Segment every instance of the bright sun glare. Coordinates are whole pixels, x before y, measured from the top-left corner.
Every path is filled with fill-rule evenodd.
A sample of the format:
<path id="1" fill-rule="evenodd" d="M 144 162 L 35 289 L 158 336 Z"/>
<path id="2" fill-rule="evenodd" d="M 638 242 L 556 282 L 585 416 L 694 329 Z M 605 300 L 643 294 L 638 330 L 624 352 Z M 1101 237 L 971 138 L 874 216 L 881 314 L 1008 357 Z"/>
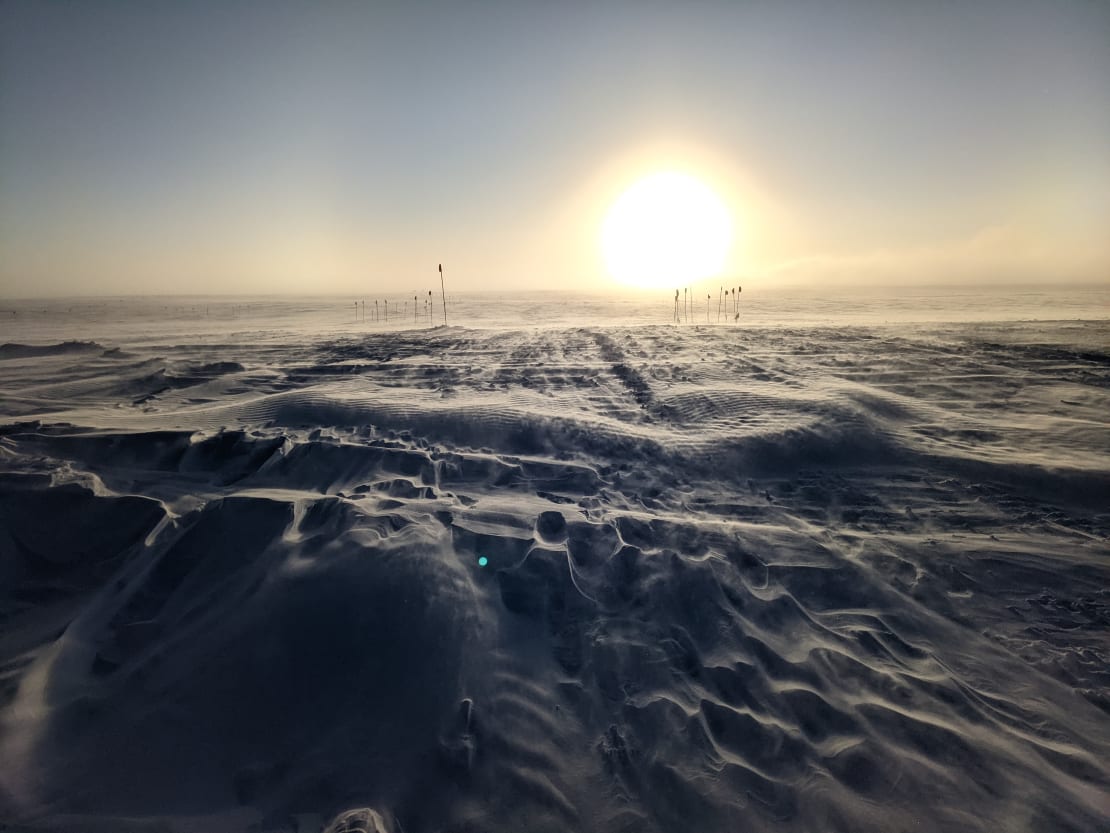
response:
<path id="1" fill-rule="evenodd" d="M 630 187 L 613 203 L 603 223 L 601 238 L 603 253 L 610 276 L 623 283 L 642 288 L 678 287 L 721 273 L 732 239 L 732 221 L 726 205 L 708 186 L 691 176 L 676 172 L 661 172 L 642 178 Z"/>

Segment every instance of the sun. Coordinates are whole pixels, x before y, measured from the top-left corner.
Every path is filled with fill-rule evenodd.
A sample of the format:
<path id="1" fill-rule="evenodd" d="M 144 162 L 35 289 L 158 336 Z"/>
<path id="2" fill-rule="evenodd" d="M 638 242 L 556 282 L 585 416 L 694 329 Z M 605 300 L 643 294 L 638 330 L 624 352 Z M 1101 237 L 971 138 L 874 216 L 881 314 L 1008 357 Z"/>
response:
<path id="1" fill-rule="evenodd" d="M 608 272 L 616 281 L 640 288 L 677 287 L 718 275 L 723 269 L 733 237 L 732 218 L 724 202 L 704 183 L 684 173 L 669 171 L 652 174 L 637 181 L 612 204 L 604 220 L 601 233 L 601 245 Z"/>

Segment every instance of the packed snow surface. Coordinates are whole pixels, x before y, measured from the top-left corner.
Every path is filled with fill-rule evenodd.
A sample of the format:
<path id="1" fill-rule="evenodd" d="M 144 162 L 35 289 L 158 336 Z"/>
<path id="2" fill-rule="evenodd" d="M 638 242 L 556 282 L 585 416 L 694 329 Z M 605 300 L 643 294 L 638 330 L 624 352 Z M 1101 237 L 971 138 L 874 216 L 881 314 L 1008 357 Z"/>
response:
<path id="1" fill-rule="evenodd" d="M 1110 336 L 1106 290 L 1069 294 L 813 299 L 746 294 L 736 312 L 714 296 L 673 325 L 673 298 L 457 297 L 430 316 L 423 292 L 391 299 L 389 322 L 352 300 L 176 299 L 6 303 L 0 311 L 0 819 L 12 830 L 151 831 L 692 831 L 1094 831 L 1110 829 Z"/>

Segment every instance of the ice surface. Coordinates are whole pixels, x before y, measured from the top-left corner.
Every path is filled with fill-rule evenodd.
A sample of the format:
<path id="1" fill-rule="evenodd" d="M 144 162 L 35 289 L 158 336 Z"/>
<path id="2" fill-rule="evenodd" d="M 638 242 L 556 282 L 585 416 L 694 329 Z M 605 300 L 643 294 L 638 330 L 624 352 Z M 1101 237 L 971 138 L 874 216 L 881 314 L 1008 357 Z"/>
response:
<path id="1" fill-rule="evenodd" d="M 805 307 L 793 296 L 743 299 L 742 323 L 669 326 L 669 299 L 458 298 L 450 327 L 353 320 L 353 301 L 298 299 L 8 302 L 0 353 L 0 819 L 30 830 L 299 830 L 370 831 L 1098 830 L 1110 823 L 1110 341 L 1105 290 L 1027 295 L 984 296 L 930 295 L 918 305 L 872 295 Z"/>

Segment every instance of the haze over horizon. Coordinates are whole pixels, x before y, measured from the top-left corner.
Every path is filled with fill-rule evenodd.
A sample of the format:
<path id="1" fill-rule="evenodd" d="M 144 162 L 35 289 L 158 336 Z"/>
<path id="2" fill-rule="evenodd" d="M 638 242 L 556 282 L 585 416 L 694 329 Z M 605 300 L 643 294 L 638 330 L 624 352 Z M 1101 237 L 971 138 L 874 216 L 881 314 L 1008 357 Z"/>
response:
<path id="1" fill-rule="evenodd" d="M 631 184 L 661 170 L 688 172 L 718 195 L 731 214 L 735 233 L 720 280 L 756 286 L 1110 281 L 1110 133 L 1110 5 L 1093 3 L 990 2 L 912 8 L 860 1 L 829 7 L 815 3 L 612 4 L 555 8 L 502 3 L 399 5 L 275 3 L 4 3 L 0 8 L 0 295 L 385 292 L 432 284 L 443 261 L 453 290 L 618 288 L 606 271 L 599 238 L 606 212 Z"/>

